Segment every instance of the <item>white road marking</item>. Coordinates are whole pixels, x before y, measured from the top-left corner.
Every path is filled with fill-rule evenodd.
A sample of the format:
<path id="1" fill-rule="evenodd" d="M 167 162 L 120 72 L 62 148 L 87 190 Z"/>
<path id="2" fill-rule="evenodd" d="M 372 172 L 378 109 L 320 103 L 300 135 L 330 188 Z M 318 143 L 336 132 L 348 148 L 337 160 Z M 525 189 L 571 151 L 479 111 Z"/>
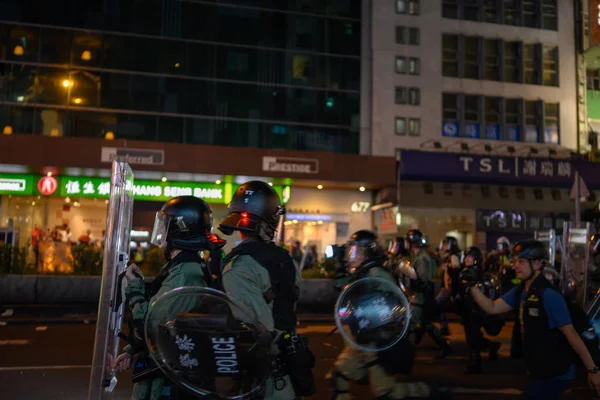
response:
<path id="1" fill-rule="evenodd" d="M 45 331 L 49 328 L 46 326 L 37 326 L 35 329 L 35 331 Z"/>
<path id="2" fill-rule="evenodd" d="M 0 372 L 15 371 L 38 370 L 45 370 L 52 369 L 50 370 L 71 369 L 82 369 L 91 368 L 91 365 L 56 365 L 52 366 L 27 366 L 5 367 L 0 367 Z"/>
<path id="3" fill-rule="evenodd" d="M 17 339 L 13 340 L 0 340 L 0 345 L 25 345 L 30 343 L 32 341 L 28 340 L 21 339 Z"/>

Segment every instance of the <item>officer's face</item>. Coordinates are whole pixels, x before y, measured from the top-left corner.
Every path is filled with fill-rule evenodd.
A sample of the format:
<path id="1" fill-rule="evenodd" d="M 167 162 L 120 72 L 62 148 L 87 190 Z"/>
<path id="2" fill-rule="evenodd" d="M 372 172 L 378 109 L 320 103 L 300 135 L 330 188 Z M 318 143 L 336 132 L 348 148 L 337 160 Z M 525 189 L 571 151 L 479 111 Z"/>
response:
<path id="1" fill-rule="evenodd" d="M 473 256 L 469 255 L 465 257 L 465 266 L 468 267 L 472 267 L 474 265 L 475 261 Z"/>

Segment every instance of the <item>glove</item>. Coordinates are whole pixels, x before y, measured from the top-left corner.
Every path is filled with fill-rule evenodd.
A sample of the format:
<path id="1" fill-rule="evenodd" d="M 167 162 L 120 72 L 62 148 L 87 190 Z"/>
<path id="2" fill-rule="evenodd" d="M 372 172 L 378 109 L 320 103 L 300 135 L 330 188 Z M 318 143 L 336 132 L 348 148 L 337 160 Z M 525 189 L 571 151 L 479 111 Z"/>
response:
<path id="1" fill-rule="evenodd" d="M 142 272 L 136 264 L 132 264 L 127 268 L 125 276 L 128 281 L 131 281 L 135 279 L 144 279 L 144 276 Z"/>
<path id="2" fill-rule="evenodd" d="M 473 286 L 481 282 L 484 278 L 484 274 L 482 270 L 478 268 L 466 268 L 461 271 L 459 277 L 461 281 L 466 281 L 469 286 Z"/>

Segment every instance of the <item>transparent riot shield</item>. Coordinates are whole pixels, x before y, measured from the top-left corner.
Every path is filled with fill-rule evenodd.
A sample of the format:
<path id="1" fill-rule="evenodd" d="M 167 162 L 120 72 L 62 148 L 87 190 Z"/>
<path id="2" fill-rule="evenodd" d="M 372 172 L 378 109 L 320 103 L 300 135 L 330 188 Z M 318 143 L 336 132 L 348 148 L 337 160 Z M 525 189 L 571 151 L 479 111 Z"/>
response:
<path id="1" fill-rule="evenodd" d="M 550 265 L 555 266 L 557 243 L 558 239 L 557 238 L 556 231 L 553 229 L 549 230 L 543 231 L 535 231 L 534 235 L 534 239 L 540 241 L 545 245 L 548 252 Z"/>
<path id="2" fill-rule="evenodd" d="M 241 303 L 237 302 L 224 293 L 213 289 L 197 287 L 180 287 L 164 294 L 150 305 L 145 324 L 146 343 L 152 359 L 168 378 L 186 390 L 201 397 L 207 396 L 212 399 L 229 399 L 260 398 L 264 390 L 264 384 L 272 372 L 272 365 L 270 357 L 271 347 L 275 339 L 259 321 L 255 314 Z"/>
<path id="3" fill-rule="evenodd" d="M 410 313 L 409 302 L 400 288 L 393 282 L 380 278 L 369 277 L 360 279 L 350 284 L 340 293 L 335 307 L 334 316 L 337 327 L 347 343 L 356 349 L 368 352 L 375 352 L 387 350 L 396 344 L 407 335 L 410 321 Z"/>
<path id="4" fill-rule="evenodd" d="M 117 380 L 112 365 L 118 354 L 119 348 L 119 339 L 118 335 L 121 325 L 123 313 L 121 282 L 128 263 L 130 246 L 130 236 L 132 224 L 134 176 L 129 164 L 113 161 L 112 166 L 110 196 L 108 206 L 103 268 L 94 348 L 90 381 L 88 400 L 110 399 Z"/>
<path id="5" fill-rule="evenodd" d="M 585 309 L 590 302 L 590 290 L 588 278 L 589 250 L 587 245 L 590 235 L 590 223 L 584 223 L 582 228 L 576 228 L 569 222 L 565 222 L 563 232 L 563 249 L 561 269 L 562 289 L 565 294 L 575 300 Z"/>

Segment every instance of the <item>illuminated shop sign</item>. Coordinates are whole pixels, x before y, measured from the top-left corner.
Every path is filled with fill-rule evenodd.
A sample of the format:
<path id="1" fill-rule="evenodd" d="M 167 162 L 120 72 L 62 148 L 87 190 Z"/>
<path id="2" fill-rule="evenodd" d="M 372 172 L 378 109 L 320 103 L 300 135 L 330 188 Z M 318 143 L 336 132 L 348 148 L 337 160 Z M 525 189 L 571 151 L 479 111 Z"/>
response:
<path id="1" fill-rule="evenodd" d="M 65 197 L 92 198 L 106 199 L 110 194 L 110 178 L 55 176 L 51 178 L 58 187 L 53 190 L 47 190 L 47 185 L 40 185 L 41 182 L 47 183 L 48 177 L 32 175 L 8 174 L 0 174 L 0 194 L 35 195 L 52 195 Z M 166 182 L 150 180 L 134 180 L 134 199 L 146 201 L 166 201 L 174 197 L 186 195 L 196 196 L 214 204 L 228 204 L 235 189 L 234 185 L 230 183 L 182 182 Z M 290 199 L 290 186 L 272 186 L 285 204 Z"/>

